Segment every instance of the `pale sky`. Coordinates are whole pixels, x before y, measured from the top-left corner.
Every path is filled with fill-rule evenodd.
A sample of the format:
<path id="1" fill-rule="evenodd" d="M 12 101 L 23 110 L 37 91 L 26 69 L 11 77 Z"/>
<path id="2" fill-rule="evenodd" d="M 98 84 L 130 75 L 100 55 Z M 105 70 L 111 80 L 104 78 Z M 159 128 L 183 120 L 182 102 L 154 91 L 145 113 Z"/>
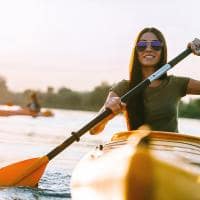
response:
<path id="1" fill-rule="evenodd" d="M 103 81 L 107 81 L 110 84 L 128 78 L 128 67 L 131 50 L 134 40 L 140 30 L 147 26 L 150 27 L 156 27 L 162 31 L 166 38 L 168 46 L 169 61 L 170 60 L 185 49 L 188 42 L 200 36 L 199 12 L 200 4 L 200 0 L 168 0 L 166 1 L 158 0 L 56 0 L 0 0 L 0 75 L 6 78 L 8 87 L 12 90 L 21 91 L 28 88 L 45 90 L 49 85 L 57 89 L 64 86 L 74 90 L 83 91 L 92 89 Z M 176 75 L 187 76 L 196 79 L 200 79 L 200 57 L 191 55 L 169 72 Z"/>

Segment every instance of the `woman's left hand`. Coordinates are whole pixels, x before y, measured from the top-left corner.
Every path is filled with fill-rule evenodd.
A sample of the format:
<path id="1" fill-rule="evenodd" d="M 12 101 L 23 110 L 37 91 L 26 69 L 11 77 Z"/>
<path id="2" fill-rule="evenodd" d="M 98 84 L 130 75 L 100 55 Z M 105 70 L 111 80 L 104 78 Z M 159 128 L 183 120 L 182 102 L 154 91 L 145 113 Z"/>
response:
<path id="1" fill-rule="evenodd" d="M 192 51 L 195 55 L 200 56 L 200 39 L 196 38 L 195 39 L 187 45 L 189 46 L 187 47 L 191 48 Z"/>

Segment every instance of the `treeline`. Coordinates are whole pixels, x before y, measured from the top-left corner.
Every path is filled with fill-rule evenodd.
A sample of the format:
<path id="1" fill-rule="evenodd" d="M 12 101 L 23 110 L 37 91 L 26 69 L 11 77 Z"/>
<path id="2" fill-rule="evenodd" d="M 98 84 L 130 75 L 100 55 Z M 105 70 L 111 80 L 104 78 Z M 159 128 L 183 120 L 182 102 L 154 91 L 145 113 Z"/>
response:
<path id="1" fill-rule="evenodd" d="M 37 92 L 42 106 L 50 108 L 59 108 L 76 110 L 95 111 L 99 110 L 105 100 L 111 86 L 109 85 L 105 82 L 104 82 L 99 86 L 95 87 L 92 91 L 88 91 L 84 92 L 73 91 L 70 89 L 65 87 L 61 88 L 56 92 L 54 92 L 54 89 L 49 87 L 46 93 Z"/>
<path id="2" fill-rule="evenodd" d="M 102 82 L 99 86 L 95 87 L 92 91 L 88 91 L 82 92 L 78 91 L 74 91 L 66 87 L 63 87 L 56 91 L 55 91 L 53 87 L 48 87 L 46 92 L 36 91 L 39 101 L 42 107 L 53 108 L 68 109 L 75 110 L 94 111 L 98 111 L 103 104 L 111 87 L 112 86 L 105 82 Z M 28 89 L 22 92 L 14 92 L 9 90 L 6 84 L 6 80 L 0 76 L 0 104 L 12 104 L 16 105 L 25 106 L 30 102 L 30 96 L 33 91 L 34 90 Z M 182 102 L 180 103 L 179 112 L 180 117 L 192 118 L 196 118 L 200 119 L 200 99 L 191 99 L 188 103 Z"/>
<path id="3" fill-rule="evenodd" d="M 48 87 L 46 91 L 37 91 L 29 89 L 26 90 L 22 92 L 18 92 L 10 91 L 7 86 L 6 81 L 3 77 L 0 77 L 0 104 L 16 105 L 25 106 L 30 102 L 30 97 L 32 93 L 32 92 L 36 92 L 39 102 L 41 105 L 41 107 L 53 108 L 70 109 L 75 110 L 96 111 L 101 107 L 108 93 L 111 86 L 107 83 L 106 82 L 102 82 L 100 86 L 95 87 L 92 91 L 78 92 L 80 91 L 74 91 L 66 87 L 61 88 L 56 91 L 53 87 Z"/>
<path id="4" fill-rule="evenodd" d="M 179 115 L 180 117 L 189 118 L 193 118 L 200 119 L 200 99 L 189 99 L 191 100 L 187 103 L 185 103 L 181 101 L 179 108 Z"/>

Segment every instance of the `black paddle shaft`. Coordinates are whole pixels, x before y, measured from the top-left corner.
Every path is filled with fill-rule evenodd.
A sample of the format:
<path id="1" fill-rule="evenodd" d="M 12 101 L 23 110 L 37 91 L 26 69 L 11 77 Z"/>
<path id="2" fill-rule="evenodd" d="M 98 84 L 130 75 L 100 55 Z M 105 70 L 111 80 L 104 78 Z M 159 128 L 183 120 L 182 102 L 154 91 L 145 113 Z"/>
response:
<path id="1" fill-rule="evenodd" d="M 192 52 L 190 48 L 188 48 L 185 50 L 172 60 L 166 64 L 161 67 L 160 69 L 155 72 L 150 76 L 141 82 L 136 86 L 128 91 L 127 93 L 122 96 L 121 97 L 121 101 L 126 102 L 127 102 L 128 98 L 132 96 L 137 94 L 144 89 L 153 81 L 159 78 L 160 77 L 170 69 L 186 57 Z M 74 142 L 80 140 L 80 137 L 104 119 L 109 116 L 112 112 L 110 109 L 107 109 L 101 113 L 87 124 L 79 130 L 76 132 L 71 132 L 72 136 L 71 136 L 67 139 L 60 145 L 47 154 L 47 156 L 49 159 L 50 160 L 53 158 Z"/>

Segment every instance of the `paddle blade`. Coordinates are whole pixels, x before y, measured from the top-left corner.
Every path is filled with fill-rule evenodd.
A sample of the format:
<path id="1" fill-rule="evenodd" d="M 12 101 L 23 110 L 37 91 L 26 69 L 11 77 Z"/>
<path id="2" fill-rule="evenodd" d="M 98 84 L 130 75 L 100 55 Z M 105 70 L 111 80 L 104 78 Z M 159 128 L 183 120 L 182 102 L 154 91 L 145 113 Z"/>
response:
<path id="1" fill-rule="evenodd" d="M 18 162 L 7 166 L 0 169 L 0 186 L 24 186 L 35 187 L 38 183 L 40 179 L 43 174 L 47 164 L 48 164 L 48 160 L 49 161 L 47 156 L 43 156 L 45 157 L 38 158 L 34 158 Z"/>

